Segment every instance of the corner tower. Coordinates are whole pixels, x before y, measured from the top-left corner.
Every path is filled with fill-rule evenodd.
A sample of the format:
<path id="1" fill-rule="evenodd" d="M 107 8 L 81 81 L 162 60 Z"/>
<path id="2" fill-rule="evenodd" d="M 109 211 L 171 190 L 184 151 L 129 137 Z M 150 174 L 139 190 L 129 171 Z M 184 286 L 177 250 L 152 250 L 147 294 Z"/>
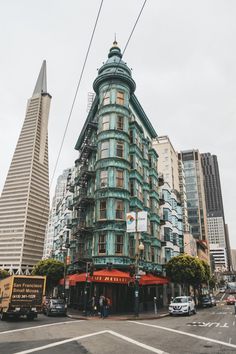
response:
<path id="1" fill-rule="evenodd" d="M 108 58 L 104 65 L 98 70 L 98 75 L 94 81 L 93 86 L 96 96 L 75 147 L 79 152 L 79 156 L 76 162 L 77 175 L 75 179 L 74 204 L 74 214 L 72 234 L 73 238 L 71 246 L 72 257 L 76 270 L 80 262 L 92 262 L 96 269 L 107 267 L 107 263 L 114 268 L 127 271 L 134 261 L 137 250 L 137 239 L 135 235 L 126 232 L 126 213 L 132 211 L 148 211 L 148 226 L 147 231 L 140 234 L 140 239 L 144 244 L 143 268 L 153 272 L 162 273 L 161 258 L 161 243 L 159 233 L 160 224 L 157 161 L 157 153 L 152 147 L 152 141 L 157 135 L 134 93 L 136 87 L 131 71 L 123 60 L 120 48 L 115 40 L 108 54 Z"/>
<path id="2" fill-rule="evenodd" d="M 49 211 L 49 185 L 48 162 L 48 121 L 51 97 L 47 92 L 46 77 L 46 61 L 43 62 L 32 97 L 28 101 L 25 118 L 8 173 L 0 200 L 0 267 L 15 272 L 21 273 L 29 270 L 42 258 L 46 225 Z"/>

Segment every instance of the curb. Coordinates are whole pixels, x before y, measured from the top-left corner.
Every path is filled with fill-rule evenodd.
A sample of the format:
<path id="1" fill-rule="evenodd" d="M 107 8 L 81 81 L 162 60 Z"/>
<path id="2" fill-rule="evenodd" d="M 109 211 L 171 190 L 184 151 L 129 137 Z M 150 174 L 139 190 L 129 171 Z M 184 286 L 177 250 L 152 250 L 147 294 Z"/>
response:
<path id="1" fill-rule="evenodd" d="M 147 316 L 132 317 L 112 316 L 107 317 L 106 320 L 123 321 L 130 321 L 149 320 L 153 320 L 158 319 L 169 316 L 169 313 L 164 313 L 153 317 Z M 102 318 L 98 317 L 91 317 L 72 315 L 67 315 L 68 318 L 79 320 L 96 321 L 100 320 Z"/>

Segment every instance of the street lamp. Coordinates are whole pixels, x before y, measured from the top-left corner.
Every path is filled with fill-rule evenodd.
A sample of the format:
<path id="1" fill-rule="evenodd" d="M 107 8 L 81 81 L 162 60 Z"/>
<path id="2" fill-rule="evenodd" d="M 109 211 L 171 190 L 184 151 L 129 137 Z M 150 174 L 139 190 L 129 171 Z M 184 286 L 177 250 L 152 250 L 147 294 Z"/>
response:
<path id="1" fill-rule="evenodd" d="M 86 277 L 84 291 L 84 311 L 83 311 L 85 316 L 87 316 L 87 300 L 88 302 L 87 298 L 88 284 L 88 275 L 90 262 L 86 262 Z"/>
<path id="2" fill-rule="evenodd" d="M 66 280 L 67 272 L 67 268 L 68 256 L 70 245 L 68 241 L 66 241 L 65 245 L 61 247 L 61 251 L 63 252 L 64 260 L 64 282 L 63 286 L 64 298 L 66 305 L 68 300 L 67 296 L 66 292 L 67 288 Z"/>
<path id="3" fill-rule="evenodd" d="M 138 317 L 139 315 L 139 282 L 140 278 L 139 269 L 139 264 L 140 256 L 144 250 L 144 244 L 140 240 L 138 247 L 138 253 L 136 254 L 135 265 L 135 293 L 134 291 L 135 299 L 135 316 Z"/>

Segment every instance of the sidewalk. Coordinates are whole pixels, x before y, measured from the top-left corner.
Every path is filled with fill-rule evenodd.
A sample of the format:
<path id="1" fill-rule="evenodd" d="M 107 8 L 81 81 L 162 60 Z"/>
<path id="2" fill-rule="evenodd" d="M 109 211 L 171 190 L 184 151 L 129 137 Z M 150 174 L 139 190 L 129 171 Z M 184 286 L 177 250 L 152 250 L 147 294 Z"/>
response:
<path id="1" fill-rule="evenodd" d="M 155 314 L 153 310 L 153 312 L 141 312 L 138 317 L 134 317 L 134 313 L 122 314 L 111 314 L 107 317 L 104 319 L 107 320 L 121 321 L 132 320 L 146 320 L 157 319 L 168 316 L 169 315 L 168 310 L 169 309 L 165 307 L 157 310 L 157 314 Z M 74 319 L 93 320 L 101 320 L 100 316 L 96 315 L 97 316 L 85 316 L 82 311 L 77 310 L 69 308 L 68 307 L 67 316 Z"/>

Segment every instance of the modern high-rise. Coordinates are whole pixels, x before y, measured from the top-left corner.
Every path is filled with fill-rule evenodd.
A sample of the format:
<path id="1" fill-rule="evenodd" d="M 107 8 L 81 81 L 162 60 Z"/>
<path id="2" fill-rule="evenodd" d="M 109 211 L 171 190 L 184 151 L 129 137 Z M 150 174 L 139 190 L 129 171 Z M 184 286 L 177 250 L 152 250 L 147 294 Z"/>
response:
<path id="1" fill-rule="evenodd" d="M 210 246 L 210 251 L 215 259 L 214 258 L 215 267 L 224 270 L 228 267 L 230 270 L 230 260 L 231 258 L 229 241 L 227 236 L 224 213 L 223 202 L 219 170 L 217 156 L 209 153 L 202 153 L 201 156 L 201 160 L 204 177 L 204 184 L 207 215 L 208 234 Z M 218 256 L 219 252 L 221 255 L 220 259 Z"/>
<path id="2" fill-rule="evenodd" d="M 204 184 L 204 180 L 202 168 L 201 163 L 201 158 L 200 154 L 198 150 L 187 150 L 179 153 L 179 160 L 182 161 L 184 167 L 186 191 L 187 201 L 188 221 L 191 227 L 192 236 L 193 235 L 197 242 L 197 249 L 198 257 L 204 259 L 209 263 L 209 249 L 207 227 L 207 217 L 205 199 Z"/>
<path id="3" fill-rule="evenodd" d="M 25 118 L 12 160 L 7 176 L 0 200 L 0 267 L 14 272 L 21 273 L 30 270 L 42 258 L 45 234 L 45 229 L 48 218 L 49 208 L 49 184 L 48 161 L 48 121 L 51 97 L 47 91 L 46 72 L 46 61 L 43 62 L 32 97 L 28 101 Z"/>

